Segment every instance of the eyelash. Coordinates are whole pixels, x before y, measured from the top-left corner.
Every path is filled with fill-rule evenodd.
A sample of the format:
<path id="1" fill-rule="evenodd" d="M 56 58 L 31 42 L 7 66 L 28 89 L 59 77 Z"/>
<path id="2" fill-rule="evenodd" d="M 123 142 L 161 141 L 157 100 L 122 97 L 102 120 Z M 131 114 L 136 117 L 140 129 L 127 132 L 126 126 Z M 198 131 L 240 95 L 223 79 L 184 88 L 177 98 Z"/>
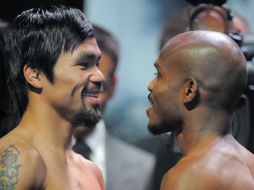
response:
<path id="1" fill-rule="evenodd" d="M 88 69 L 90 66 L 88 62 L 84 62 L 79 64 L 81 69 L 84 70 Z M 99 69 L 100 66 L 100 63 L 98 62 L 97 61 L 96 65 Z"/>
<path id="2" fill-rule="evenodd" d="M 88 63 L 81 63 L 83 64 L 79 64 L 82 70 L 86 70 L 88 67 Z"/>

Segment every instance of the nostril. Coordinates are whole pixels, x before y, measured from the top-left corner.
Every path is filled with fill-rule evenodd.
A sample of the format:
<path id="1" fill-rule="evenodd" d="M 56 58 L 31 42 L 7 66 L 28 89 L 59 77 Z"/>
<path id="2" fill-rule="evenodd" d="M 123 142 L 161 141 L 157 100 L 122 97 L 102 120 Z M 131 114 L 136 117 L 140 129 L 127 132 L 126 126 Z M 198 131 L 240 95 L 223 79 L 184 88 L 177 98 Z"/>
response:
<path id="1" fill-rule="evenodd" d="M 154 84 L 155 80 L 152 80 L 148 85 L 147 87 L 150 92 L 151 92 L 154 87 L 155 83 Z"/>
<path id="2" fill-rule="evenodd" d="M 91 81 L 94 82 L 98 82 L 102 83 L 106 81 L 105 80 L 104 76 L 101 71 L 97 68 L 98 69 L 94 72 L 92 74 L 90 78 Z"/>

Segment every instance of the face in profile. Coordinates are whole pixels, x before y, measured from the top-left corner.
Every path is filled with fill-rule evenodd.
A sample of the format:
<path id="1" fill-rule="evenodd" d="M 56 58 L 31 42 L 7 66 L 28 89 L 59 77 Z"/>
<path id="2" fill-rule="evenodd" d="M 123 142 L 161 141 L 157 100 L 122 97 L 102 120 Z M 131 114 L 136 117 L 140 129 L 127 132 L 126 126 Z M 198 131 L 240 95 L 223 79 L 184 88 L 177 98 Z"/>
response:
<path id="1" fill-rule="evenodd" d="M 151 107 L 147 109 L 147 114 L 149 118 L 148 129 L 152 134 L 160 134 L 166 132 L 171 132 L 179 130 L 179 126 L 181 123 L 181 117 L 179 105 L 179 99 L 180 83 L 178 70 L 174 65 L 176 62 L 176 56 L 171 56 L 169 50 L 161 50 L 165 53 L 161 53 L 159 57 L 154 65 L 156 70 L 156 77 L 149 83 L 148 88 L 150 92 L 148 98 L 151 104 Z"/>
<path id="2" fill-rule="evenodd" d="M 63 118 L 78 126 L 83 125 L 92 126 L 99 120 L 101 116 L 101 112 L 99 95 L 102 91 L 102 85 L 104 81 L 104 77 L 99 68 L 99 62 L 101 54 L 96 41 L 94 38 L 86 40 L 80 45 L 72 51 L 64 52 L 61 53 L 54 68 L 54 83 L 46 82 L 44 87 L 43 92 L 50 103 L 57 112 L 60 113 Z"/>
<path id="3" fill-rule="evenodd" d="M 113 96 L 116 83 L 116 80 L 114 72 L 115 72 L 116 63 L 114 63 L 114 59 L 113 58 L 110 54 L 104 53 L 102 51 L 102 56 L 100 60 L 100 70 L 104 76 L 105 80 L 103 87 L 104 87 L 104 91 L 100 94 L 100 98 L 103 111 L 104 110 L 106 106 L 107 101 Z"/>

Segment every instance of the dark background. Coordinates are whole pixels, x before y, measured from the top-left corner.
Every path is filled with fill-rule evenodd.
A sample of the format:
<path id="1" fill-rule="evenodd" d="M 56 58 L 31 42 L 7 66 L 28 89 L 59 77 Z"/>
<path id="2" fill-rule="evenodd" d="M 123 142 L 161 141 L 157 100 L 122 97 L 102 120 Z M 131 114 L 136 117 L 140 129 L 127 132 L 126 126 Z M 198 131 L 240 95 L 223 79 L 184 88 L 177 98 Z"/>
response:
<path id="1" fill-rule="evenodd" d="M 54 4 L 64 4 L 69 6 L 79 8 L 77 9 L 83 10 L 83 8 L 84 0 L 6 0 L 0 7 L 0 18 L 5 21 L 8 22 L 9 22 L 12 20 L 20 13 L 24 10 L 25 10 L 36 7 Z"/>

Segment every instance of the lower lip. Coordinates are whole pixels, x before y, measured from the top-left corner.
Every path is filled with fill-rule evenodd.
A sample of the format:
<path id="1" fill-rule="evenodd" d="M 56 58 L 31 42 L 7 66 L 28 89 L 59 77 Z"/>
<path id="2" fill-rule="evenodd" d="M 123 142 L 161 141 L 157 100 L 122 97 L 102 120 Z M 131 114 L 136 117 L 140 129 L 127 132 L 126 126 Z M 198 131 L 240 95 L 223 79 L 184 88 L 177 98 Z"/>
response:
<path id="1" fill-rule="evenodd" d="M 149 107 L 146 111 L 147 116 L 149 117 L 149 110 L 153 107 Z"/>
<path id="2" fill-rule="evenodd" d="M 96 97 L 86 97 L 86 98 L 90 103 L 95 104 L 100 104 L 101 103 L 100 98 Z"/>

